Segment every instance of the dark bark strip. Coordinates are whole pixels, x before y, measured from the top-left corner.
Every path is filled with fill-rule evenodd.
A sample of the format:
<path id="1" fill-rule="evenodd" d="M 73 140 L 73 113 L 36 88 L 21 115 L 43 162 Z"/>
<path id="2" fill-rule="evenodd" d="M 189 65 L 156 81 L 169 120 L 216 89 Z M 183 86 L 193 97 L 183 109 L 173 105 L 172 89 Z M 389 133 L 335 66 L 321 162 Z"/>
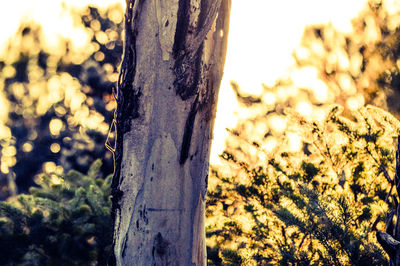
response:
<path id="1" fill-rule="evenodd" d="M 191 140 L 193 132 L 193 128 L 196 116 L 198 109 L 198 95 L 191 107 L 188 117 L 186 121 L 183 137 L 181 148 L 179 164 L 182 165 L 185 163 L 189 155 Z"/>
<path id="2" fill-rule="evenodd" d="M 115 126 L 116 136 L 115 145 L 113 149 L 114 159 L 114 173 L 111 186 L 112 202 L 112 215 L 114 223 L 117 212 L 120 207 L 119 202 L 124 193 L 118 188 L 123 178 L 121 175 L 121 167 L 123 151 L 123 140 L 124 134 L 130 131 L 131 125 L 131 120 L 139 117 L 139 99 L 141 95 L 141 88 L 133 88 L 133 83 L 136 71 L 136 45 L 137 23 L 133 23 L 138 17 L 143 0 L 126 0 L 125 29 L 124 51 L 122 61 L 120 67 L 120 72 L 117 87 L 117 92 L 115 96 L 117 104 L 112 127 Z M 114 254 L 112 251 L 109 261 L 109 265 L 115 265 L 116 263 Z M 133 8 L 135 4 L 139 7 L 135 9 L 135 14 L 133 14 Z"/>
<path id="3" fill-rule="evenodd" d="M 207 66 L 202 66 L 203 46 L 203 38 L 200 44 L 188 44 L 186 38 L 189 33 L 196 35 L 195 41 L 196 43 L 198 35 L 203 35 L 203 31 L 210 28 L 216 16 L 216 10 L 219 10 L 221 6 L 221 1 L 210 3 L 206 1 L 201 1 L 199 19 L 197 27 L 197 33 L 189 32 L 190 1 L 179 0 L 178 19 L 176 28 L 175 39 L 173 50 L 175 59 L 174 70 L 176 77 L 174 84 L 176 92 L 181 98 L 184 101 L 197 94 L 195 101 L 192 106 L 186 122 L 182 143 L 179 162 L 182 166 L 186 161 L 189 155 L 190 145 L 195 117 L 199 107 L 205 104 L 205 100 L 203 96 L 201 102 L 199 102 L 199 85 L 201 81 L 201 77 L 208 71 Z M 212 94 L 211 88 L 207 88 L 207 92 Z M 193 47 L 196 50 L 192 51 Z"/>
<path id="4" fill-rule="evenodd" d="M 201 62 L 203 50 L 203 46 L 201 45 L 194 51 L 189 51 L 188 48 L 187 38 L 188 34 L 196 34 L 193 32 L 189 32 L 190 6 L 190 1 L 184 0 L 180 0 L 178 9 L 176 29 L 173 50 L 173 54 L 175 59 L 174 68 L 176 78 L 174 85 L 176 92 L 180 96 L 182 100 L 186 100 L 197 94 L 199 81 L 201 74 Z"/>
<path id="5" fill-rule="evenodd" d="M 182 142 L 179 161 L 180 165 L 184 164 L 188 158 L 193 130 L 194 123 L 199 103 L 198 101 L 199 97 L 198 92 L 199 94 L 198 86 L 201 78 L 202 68 L 201 62 L 202 62 L 203 48 L 202 44 L 196 52 L 194 56 L 190 54 L 194 51 L 186 51 L 186 40 L 188 33 L 190 14 L 190 1 L 184 0 L 180 0 L 177 17 L 178 18 L 176 28 L 173 50 L 173 54 L 175 59 L 174 70 L 176 78 L 174 82 L 175 91 L 181 98 L 184 101 L 196 95 L 197 96 L 191 107 L 189 114 L 186 121 Z"/>
<path id="6" fill-rule="evenodd" d="M 194 57 L 195 58 L 191 58 L 187 56 L 183 56 L 176 59 L 174 68 L 176 77 L 176 80 L 174 81 L 174 85 L 176 92 L 181 98 L 184 101 L 190 98 L 198 93 L 198 85 L 201 78 L 202 67 L 201 65 L 203 50 L 203 46 L 201 46 Z"/>
<path id="7" fill-rule="evenodd" d="M 173 52 L 175 59 L 179 57 L 177 56 L 182 56 L 182 52 L 184 52 L 186 43 L 186 38 L 188 31 L 189 19 L 189 15 L 190 1 L 184 0 L 179 0 L 179 4 L 177 16 L 177 22 L 174 42 L 173 51 Z"/>
<path id="8" fill-rule="evenodd" d="M 202 28 L 204 27 L 204 23 L 206 22 L 208 11 L 209 13 L 209 7 L 210 3 L 207 1 L 201 1 L 200 6 L 200 13 L 198 19 L 197 29 L 197 33 L 201 32 Z"/>
<path id="9" fill-rule="evenodd" d="M 125 16 L 125 32 L 124 53 L 120 68 L 120 73 L 118 82 L 116 99 L 117 103 L 117 108 L 115 112 L 116 134 L 116 145 L 114 155 L 115 155 L 114 162 L 114 175 L 112 184 L 113 206 L 113 212 L 118 206 L 118 202 L 122 194 L 118 187 L 120 183 L 121 176 L 120 175 L 123 150 L 123 136 L 130 128 L 130 119 L 137 117 L 138 103 L 138 99 L 140 95 L 140 92 L 135 93 L 132 85 L 135 73 L 136 67 L 135 40 L 135 34 L 130 27 L 131 21 L 131 15 L 132 9 L 131 5 L 131 0 L 127 0 L 127 12 Z"/>

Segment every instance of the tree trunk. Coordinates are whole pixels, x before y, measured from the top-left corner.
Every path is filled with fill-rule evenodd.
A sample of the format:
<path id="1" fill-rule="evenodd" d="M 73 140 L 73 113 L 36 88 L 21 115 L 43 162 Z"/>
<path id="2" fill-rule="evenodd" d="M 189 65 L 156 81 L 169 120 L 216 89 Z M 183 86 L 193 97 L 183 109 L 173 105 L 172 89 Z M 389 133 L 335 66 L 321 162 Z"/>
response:
<path id="1" fill-rule="evenodd" d="M 114 224 L 113 254 L 110 260 L 111 265 L 206 265 L 204 222 L 205 197 L 207 186 L 209 153 L 219 85 L 222 77 L 226 51 L 231 0 L 127 0 L 127 7 L 125 19 L 125 45 L 116 98 L 118 104 L 112 128 L 116 130 L 116 142 L 113 148 L 115 159 L 115 169 L 112 187 Z"/>
<path id="2" fill-rule="evenodd" d="M 392 195 L 395 205 L 394 209 L 390 211 L 387 215 L 386 220 L 386 227 L 385 232 L 380 231 L 376 229 L 376 236 L 378 241 L 384 250 L 388 255 L 390 259 L 389 266 L 395 266 L 400 265 L 400 203 L 399 205 L 400 199 L 400 136 L 399 134 L 396 155 L 396 165 L 395 176 L 393 180 L 389 178 L 392 182 L 392 187 L 389 193 L 390 195 L 394 185 L 396 189 L 397 195 Z M 374 224 L 373 229 L 375 229 L 375 226 L 378 220 Z M 394 224 L 394 218 L 396 215 L 396 221 Z"/>

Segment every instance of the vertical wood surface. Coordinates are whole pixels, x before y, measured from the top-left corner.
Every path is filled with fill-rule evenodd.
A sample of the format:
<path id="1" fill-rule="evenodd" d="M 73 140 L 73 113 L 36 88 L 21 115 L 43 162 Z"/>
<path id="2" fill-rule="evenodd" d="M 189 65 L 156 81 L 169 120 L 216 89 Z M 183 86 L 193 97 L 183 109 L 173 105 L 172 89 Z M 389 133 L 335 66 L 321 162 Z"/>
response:
<path id="1" fill-rule="evenodd" d="M 127 0 L 125 43 L 124 52 L 116 96 L 118 105 L 113 125 L 117 134 L 115 149 L 115 172 L 112 186 L 113 190 L 114 238 L 113 244 L 114 255 L 110 260 L 111 265 L 206 265 L 204 221 L 204 212 L 209 166 L 209 155 L 218 91 L 223 72 L 226 51 L 231 0 Z"/>

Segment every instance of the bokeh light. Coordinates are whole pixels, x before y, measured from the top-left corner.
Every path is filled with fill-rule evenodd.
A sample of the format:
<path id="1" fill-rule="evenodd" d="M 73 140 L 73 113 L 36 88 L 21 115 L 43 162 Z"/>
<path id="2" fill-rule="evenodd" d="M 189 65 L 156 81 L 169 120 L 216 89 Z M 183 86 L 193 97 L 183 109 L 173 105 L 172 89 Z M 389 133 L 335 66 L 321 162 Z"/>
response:
<path id="1" fill-rule="evenodd" d="M 283 109 L 274 113 L 274 107 L 285 102 L 307 120 L 322 121 L 326 115 L 325 109 L 319 106 L 337 101 L 339 96 L 346 95 L 345 99 L 338 99 L 351 110 L 356 110 L 370 102 L 357 88 L 371 86 L 370 81 L 364 78 L 356 83 L 352 77 L 358 75 L 363 61 L 361 52 L 354 52 L 350 58 L 344 48 L 345 39 L 337 37 L 338 32 L 349 34 L 354 30 L 350 19 L 356 16 L 367 1 L 323 1 L 313 0 L 302 2 L 288 0 L 275 2 L 257 0 L 250 3 L 233 0 L 227 59 L 219 98 L 224 100 L 219 103 L 215 126 L 211 158 L 212 163 L 219 163 L 218 155 L 225 149 L 225 140 L 230 134 L 226 129 L 234 129 L 242 119 L 248 119 L 261 110 L 265 111 L 267 121 L 264 128 L 257 125 L 247 132 L 257 137 L 267 152 L 272 152 L 277 143 L 281 143 L 279 138 L 290 126 Z M 16 112 L 27 118 L 44 115 L 53 108 L 57 118 L 47 121 L 52 137 L 60 137 L 65 131 L 78 127 L 107 133 L 109 121 L 101 114 L 91 111 L 98 104 L 90 94 L 98 74 L 111 84 L 117 81 L 118 73 L 114 66 L 108 62 L 108 52 L 116 50 L 121 36 L 117 27 L 103 28 L 102 23 L 107 19 L 116 25 L 122 22 L 125 1 L 47 1 L 43 0 L 34 2 L 24 1 L 10 5 L 3 17 L 11 25 L 1 37 L 3 52 L 7 49 L 7 38 L 18 29 L 19 20 L 24 18 L 24 28 L 32 32 L 12 37 L 11 42 L 19 45 L 19 50 L 40 60 L 45 57 L 47 69 L 31 63 L 27 64 L 29 83 L 14 83 L 10 88 L 14 97 L 22 103 Z M 230 89 L 232 79 L 240 85 L 240 90 L 250 97 L 259 97 L 265 106 L 246 110 L 236 100 L 237 95 Z M 3 79 L 12 78 L 19 74 L 14 63 L 20 55 L 13 49 L 9 54 L 0 56 L 5 63 L 1 73 Z M 328 24 L 323 35 L 330 40 L 333 48 L 327 52 L 323 40 L 310 36 L 314 33 L 310 30 L 303 33 L 305 27 L 311 24 Z M 3 139 L 11 137 L 9 128 L 5 125 L 9 111 L 4 95 L 0 95 L 1 116 L 0 135 Z M 325 58 L 324 67 L 327 73 L 335 73 L 337 85 L 321 76 L 320 68 L 312 63 L 300 63 L 317 57 Z M 371 17 L 366 19 L 368 43 L 375 43 L 380 37 L 375 21 Z M 60 68 L 60 57 L 64 67 L 80 67 L 85 70 L 77 76 L 68 71 L 55 75 Z M 36 138 L 31 133 L 30 140 L 20 144 L 26 154 L 34 149 Z M 111 96 L 104 96 L 106 112 L 112 113 L 117 105 Z M 89 3 L 98 6 L 101 14 L 97 17 L 85 6 Z M 51 153 L 58 154 L 62 150 L 57 147 L 61 143 L 55 142 L 50 146 Z M 40 51 L 37 37 L 45 40 L 42 44 L 51 56 Z M 290 150 L 294 150 L 296 140 L 289 141 Z M 40 30 L 28 26 L 41 24 Z M 396 6 L 395 1 L 389 1 L 388 6 Z M 80 14 L 85 25 L 76 21 L 81 20 Z M 114 6 L 105 13 L 108 6 Z M 80 80 L 85 80 L 86 84 L 81 84 Z"/>

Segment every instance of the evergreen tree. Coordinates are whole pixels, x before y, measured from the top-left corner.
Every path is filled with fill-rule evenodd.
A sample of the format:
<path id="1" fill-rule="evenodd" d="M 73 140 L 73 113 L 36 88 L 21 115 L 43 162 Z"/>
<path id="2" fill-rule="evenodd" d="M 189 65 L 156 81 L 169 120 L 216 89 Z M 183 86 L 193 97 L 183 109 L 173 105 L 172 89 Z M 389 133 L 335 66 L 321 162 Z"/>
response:
<path id="1" fill-rule="evenodd" d="M 219 249 L 223 261 L 231 259 L 224 254 L 225 248 L 234 250 L 243 262 L 272 263 L 286 264 L 291 263 L 306 265 L 319 263 L 341 265 L 351 264 L 362 265 L 368 262 L 378 266 L 387 262 L 387 257 L 375 240 L 374 230 L 376 226 L 382 229 L 384 216 L 389 209 L 394 208 L 397 203 L 392 196 L 394 180 L 394 144 L 400 128 L 400 123 L 392 115 L 375 107 L 363 108 L 353 114 L 357 121 L 352 121 L 341 115 L 342 109 L 335 105 L 323 124 L 310 123 L 293 114 L 291 124 L 297 122 L 301 130 L 306 149 L 296 153 L 280 151 L 275 155 L 269 157 L 266 164 L 255 167 L 227 152 L 222 157 L 238 171 L 231 177 L 214 172 L 219 180 L 210 192 L 208 206 L 209 223 L 208 232 L 210 246 Z"/>
<path id="2" fill-rule="evenodd" d="M 23 22 L 17 34 L 10 39 L 6 54 L 0 55 L 0 89 L 3 97 L 2 111 L 5 117 L 0 120 L 0 156 L 1 164 L 0 179 L 2 186 L 0 196 L 1 200 L 9 195 L 14 180 L 16 184 L 16 191 L 25 192 L 33 185 L 35 176 L 43 171 L 61 174 L 71 169 L 86 172 L 93 161 L 99 158 L 103 159 L 102 173 L 105 176 L 113 172 L 112 154 L 105 147 L 109 124 L 111 124 L 115 103 L 112 93 L 118 74 L 118 66 L 122 50 L 122 8 L 118 4 L 102 11 L 90 6 L 83 11 L 69 10 L 76 23 L 92 37 L 83 50 L 77 50 L 70 40 L 59 40 L 60 44 L 59 49 L 49 49 L 39 25 Z"/>
<path id="3" fill-rule="evenodd" d="M 392 102 L 396 101 L 396 86 L 392 81 L 396 79 L 397 59 L 396 54 L 397 26 L 396 15 L 390 14 L 384 2 L 371 1 L 368 6 L 354 22 L 354 32 L 350 34 L 341 33 L 329 25 L 313 26 L 306 30 L 302 45 L 294 54 L 302 74 L 309 73 L 320 79 L 316 83 L 296 85 L 296 72 L 293 72 L 293 79 L 281 80 L 271 87 L 265 86 L 265 91 L 261 96 L 247 95 L 240 90 L 239 84 L 231 84 L 248 115 L 231 133 L 225 152 L 221 157 L 228 163 L 221 167 L 215 168 L 210 179 L 210 190 L 207 208 L 208 242 L 210 253 L 209 262 L 217 265 L 230 263 L 234 260 L 236 264 L 295 264 L 306 265 L 315 264 L 362 265 L 366 262 L 381 266 L 388 262 L 388 255 L 382 249 L 375 236 L 376 228 L 383 231 L 385 214 L 397 205 L 394 195 L 395 147 L 399 126 L 397 119 L 398 112 Z M 362 107 L 365 103 L 371 103 L 391 111 L 394 115 L 376 107 Z"/>
<path id="4" fill-rule="evenodd" d="M 112 175 L 104 179 L 100 178 L 101 161 L 97 160 L 90 167 L 87 175 L 72 170 L 63 176 L 42 174 L 38 187 L 30 188 L 30 194 L 21 194 L 0 203 L 0 265 L 90 265 L 96 261 L 99 265 L 106 265 L 112 241 L 112 229 L 110 189 Z"/>

